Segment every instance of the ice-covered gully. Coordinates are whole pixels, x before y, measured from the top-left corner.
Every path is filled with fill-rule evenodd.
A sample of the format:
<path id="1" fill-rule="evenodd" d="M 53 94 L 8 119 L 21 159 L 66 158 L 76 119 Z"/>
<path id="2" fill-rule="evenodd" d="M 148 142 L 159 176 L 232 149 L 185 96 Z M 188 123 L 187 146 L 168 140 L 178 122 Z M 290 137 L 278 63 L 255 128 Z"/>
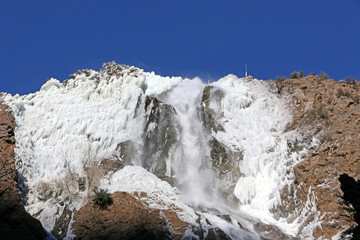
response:
<path id="1" fill-rule="evenodd" d="M 15 159 L 22 161 L 23 166 L 19 171 L 23 177 L 27 191 L 26 210 L 40 220 L 46 230 L 59 237 L 70 239 L 76 237 L 73 232 L 74 214 L 91 201 L 94 188 L 107 189 L 110 193 L 126 192 L 135 196 L 144 193 L 140 199 L 150 208 L 164 210 L 173 208 L 180 220 L 188 224 L 182 236 L 198 236 L 195 229 L 202 229 L 202 236 L 205 240 L 211 229 L 219 229 L 227 236 L 234 239 L 260 239 L 260 236 L 271 238 L 311 237 L 311 230 L 320 220 L 315 217 L 309 223 L 308 216 L 316 216 L 315 197 L 310 194 L 306 204 L 294 212 L 281 212 L 282 201 L 280 193 L 295 180 L 292 169 L 301 158 L 299 153 L 289 154 L 288 140 L 299 137 L 294 133 L 284 133 L 285 127 L 291 120 L 291 115 L 283 99 L 278 96 L 269 82 L 251 78 L 239 78 L 234 75 L 227 76 L 207 85 L 200 78 L 186 79 L 178 77 L 164 77 L 133 67 L 108 63 L 99 72 L 91 70 L 80 71 L 62 83 L 55 79 L 48 80 L 37 93 L 22 96 L 6 94 L 1 98 L 9 105 L 16 121 L 16 138 Z"/>

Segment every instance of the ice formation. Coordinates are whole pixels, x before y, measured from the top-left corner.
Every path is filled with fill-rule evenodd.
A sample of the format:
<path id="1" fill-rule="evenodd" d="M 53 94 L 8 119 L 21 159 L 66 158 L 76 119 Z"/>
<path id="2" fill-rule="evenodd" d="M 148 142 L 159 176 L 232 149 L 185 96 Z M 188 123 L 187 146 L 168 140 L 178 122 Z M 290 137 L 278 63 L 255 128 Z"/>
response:
<path id="1" fill-rule="evenodd" d="M 299 235 L 305 217 L 300 214 L 290 221 L 284 218 L 275 218 L 272 210 L 281 205 L 280 191 L 291 181 L 291 170 L 298 157 L 288 154 L 287 137 L 283 130 L 291 118 L 284 103 L 272 90 L 271 86 L 265 81 L 249 78 L 239 78 L 231 74 L 209 85 L 222 92 L 221 99 L 210 99 L 210 107 L 213 111 L 215 120 L 223 126 L 223 131 L 213 131 L 209 133 L 204 130 L 199 113 L 203 91 L 206 85 L 199 79 L 183 79 L 179 77 L 162 77 L 134 67 L 113 65 L 98 72 L 91 70 L 81 71 L 62 84 L 54 78 L 47 81 L 38 92 L 24 96 L 5 94 L 2 98 L 10 107 L 16 119 L 16 160 L 22 162 L 23 166 L 20 170 L 27 193 L 26 210 L 38 218 L 48 231 L 52 231 L 57 219 L 66 208 L 73 210 L 78 209 L 88 201 L 92 184 L 96 184 L 113 192 L 118 191 L 134 192 L 141 191 L 148 193 L 150 206 L 158 208 L 173 204 L 182 210 L 181 216 L 183 220 L 196 225 L 196 211 L 231 236 L 245 236 L 256 239 L 259 237 L 254 233 L 247 233 L 241 229 L 216 217 L 214 212 L 204 210 L 217 208 L 218 212 L 228 214 L 241 223 L 247 231 L 255 231 L 251 224 L 259 222 L 274 226 L 289 237 Z M 141 153 L 146 129 L 149 135 L 158 125 L 154 122 L 145 127 L 147 116 L 155 110 L 139 110 L 139 103 L 147 97 L 155 97 L 163 103 L 174 108 L 174 116 L 179 126 L 176 130 L 177 143 L 172 145 L 166 158 L 166 175 L 176 178 L 178 184 L 176 189 L 149 172 L 154 168 L 145 169 L 140 154 L 135 154 L 130 166 L 102 174 L 98 173 L 100 179 L 89 180 L 89 175 L 97 175 L 91 167 L 100 165 L 102 160 L 119 160 L 117 149 L 119 143 L 130 141 L 139 147 L 136 151 Z M 241 175 L 237 180 L 232 194 L 237 200 L 236 206 L 227 206 L 225 201 L 221 201 L 218 190 L 223 187 L 221 182 L 217 181 L 215 171 L 212 166 L 208 142 L 211 137 L 215 138 L 229 150 L 242 153 L 244 157 L 236 162 Z M 316 212 L 312 204 L 306 211 Z M 79 181 L 84 181 L 84 189 L 80 189 Z M 69 230 L 68 238 L 72 236 Z"/>

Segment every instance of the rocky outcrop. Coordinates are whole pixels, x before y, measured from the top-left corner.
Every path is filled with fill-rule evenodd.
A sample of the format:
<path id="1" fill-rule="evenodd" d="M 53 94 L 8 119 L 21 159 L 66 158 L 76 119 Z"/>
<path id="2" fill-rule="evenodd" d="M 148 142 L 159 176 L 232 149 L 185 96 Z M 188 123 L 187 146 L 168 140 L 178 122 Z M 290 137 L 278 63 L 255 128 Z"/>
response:
<path id="1" fill-rule="evenodd" d="M 308 147 L 309 153 L 294 169 L 296 178 L 291 188 L 284 191 L 282 195 L 283 203 L 278 215 L 285 217 L 303 207 L 308 200 L 309 194 L 313 194 L 316 204 L 320 224 L 314 231 L 314 238 L 329 239 L 333 236 L 355 226 L 357 217 L 349 208 L 344 207 L 349 201 L 354 206 L 358 204 L 351 196 L 352 190 L 357 188 L 360 177 L 360 94 L 357 83 L 338 83 L 332 80 L 324 80 L 316 76 L 309 76 L 301 79 L 292 79 L 270 83 L 278 92 L 280 96 L 288 100 L 293 112 L 293 120 L 286 130 L 289 134 L 296 132 L 302 138 L 289 140 L 289 155 Z M 93 206 L 91 201 L 74 213 L 74 208 L 70 209 L 72 199 L 59 200 L 56 220 L 53 232 L 59 239 L 68 235 L 68 230 L 75 234 L 77 239 L 182 239 L 188 229 L 200 239 L 229 239 L 224 231 L 211 226 L 210 222 L 198 212 L 198 226 L 192 226 L 180 219 L 178 213 L 182 210 L 172 206 L 165 206 L 161 209 L 151 208 L 145 193 L 133 193 L 117 192 L 113 194 L 114 203 L 106 209 L 99 209 Z M 85 176 L 77 178 L 70 174 L 65 179 L 75 186 L 68 195 L 89 192 L 84 200 L 88 200 L 92 189 L 100 184 L 100 180 L 106 175 L 116 172 L 127 165 L 138 163 L 161 179 L 175 186 L 170 160 L 171 154 L 177 149 L 182 130 L 174 107 L 159 100 L 161 95 L 149 96 L 142 94 L 138 99 L 135 116 L 139 127 L 140 138 L 121 139 L 116 148 L 113 157 L 109 159 L 102 159 L 95 163 L 84 165 Z M 0 236 L 5 238 L 34 239 L 42 239 L 46 234 L 38 221 L 34 219 L 25 211 L 14 179 L 21 179 L 20 175 L 16 173 L 13 157 L 15 144 L 14 131 L 15 123 L 6 106 L 0 105 L 0 159 L 2 164 L 0 171 Z M 239 163 L 243 157 L 241 150 L 234 150 L 220 140 L 224 130 L 223 115 L 221 105 L 225 93 L 215 85 L 203 88 L 202 103 L 197 106 L 204 130 L 204 142 L 208 142 L 204 150 L 209 158 L 209 164 L 217 174 L 216 183 L 225 199 L 232 200 L 234 187 L 240 176 Z M 84 75 L 99 84 L 99 79 L 110 82 L 115 78 L 123 77 L 125 70 L 135 76 L 138 70 L 110 63 L 99 73 L 89 70 L 78 71 L 73 77 Z M 289 238 L 276 227 L 258 223 L 253 228 L 265 238 L 276 239 Z M 36 188 L 40 202 L 54 197 L 51 186 L 45 181 Z M 76 84 L 69 80 L 69 85 L 64 81 L 64 86 L 69 87 Z M 41 208 L 33 216 L 38 217 L 45 208 Z M 311 222 L 315 216 L 309 216 L 307 223 Z M 145 82 L 140 88 L 146 88 Z M 206 225 L 206 232 L 201 228 Z M 228 222 L 234 221 L 230 216 Z"/>
<path id="2" fill-rule="evenodd" d="M 290 201 L 295 201 L 299 198 L 303 205 L 307 200 L 310 187 L 316 197 L 316 204 L 322 222 L 321 227 L 317 227 L 313 234 L 316 240 L 321 236 L 326 240 L 356 224 L 350 216 L 349 212 L 344 209 L 342 195 L 338 178 L 341 174 L 345 173 L 358 180 L 360 176 L 360 109 L 359 100 L 360 96 L 359 83 L 348 84 L 329 80 L 322 80 L 316 76 L 310 76 L 300 79 L 290 79 L 280 82 L 276 82 L 280 95 L 288 99 L 293 111 L 293 122 L 288 127 L 288 131 L 296 130 L 304 137 L 291 144 L 293 151 L 297 151 L 305 146 L 309 146 L 314 136 L 319 140 L 319 146 L 312 150 L 310 155 L 294 167 L 296 178 L 295 187 L 297 196 Z M 296 202 L 297 206 L 302 205 Z M 288 202 L 284 197 L 284 202 Z M 311 217 L 308 221 L 312 221 Z"/>
<path id="3" fill-rule="evenodd" d="M 114 159 L 117 159 L 111 165 L 110 169 L 109 170 L 115 171 L 120 169 L 125 166 L 131 164 L 131 160 L 134 156 L 134 151 L 135 145 L 132 141 L 128 140 L 118 144 L 113 155 Z M 114 164 L 118 164 L 116 165 L 114 167 Z"/>
<path id="4" fill-rule="evenodd" d="M 224 146 L 224 145 L 219 142 L 216 138 L 212 138 L 209 142 L 209 146 L 211 150 L 210 153 L 211 157 L 213 161 L 213 166 L 217 168 L 220 172 L 220 173 L 224 174 L 228 171 L 231 166 L 229 166 L 230 164 L 228 155 Z"/>
<path id="5" fill-rule="evenodd" d="M 343 198 L 345 201 L 344 208 L 350 212 L 351 216 L 358 225 L 358 226 L 349 229 L 349 233 L 353 233 L 353 239 L 360 239 L 360 225 L 359 227 L 360 221 L 360 180 L 356 181 L 352 178 L 350 177 L 346 174 L 342 174 L 341 176 L 340 174 L 339 180 L 341 184 L 341 189 L 343 192 Z"/>
<path id="6" fill-rule="evenodd" d="M 241 173 L 238 167 L 238 162 L 244 158 L 242 152 L 234 152 L 219 141 L 214 135 L 220 131 L 225 131 L 223 126 L 218 121 L 219 117 L 221 117 L 223 113 L 219 110 L 224 94 L 221 89 L 213 86 L 206 86 L 203 90 L 200 109 L 200 117 L 202 124 L 210 138 L 208 145 L 210 148 L 210 154 L 212 165 L 216 171 L 218 180 L 222 186 L 221 192 L 225 199 L 232 201 L 236 200 L 233 194 L 234 187 L 241 174 Z M 215 110 L 214 107 L 219 109 Z"/>
<path id="7" fill-rule="evenodd" d="M 226 233 L 217 227 L 213 227 L 207 219 L 197 220 L 198 226 L 193 226 L 178 217 L 182 210 L 172 206 L 166 209 L 161 209 L 151 208 L 147 202 L 147 194 L 142 192 L 130 194 L 125 192 L 116 192 L 112 195 L 114 202 L 105 209 L 101 209 L 95 206 L 91 201 L 74 214 L 74 222 L 72 225 L 72 232 L 76 239 L 86 240 L 91 239 L 138 239 L 149 240 L 154 239 L 161 240 L 172 239 L 176 240 L 185 239 L 190 239 L 213 240 L 222 239 L 226 240 L 231 239 Z M 233 221 L 226 215 L 220 215 L 218 216 L 229 222 Z M 200 225 L 205 224 L 205 229 Z M 187 235 L 188 231 L 192 233 Z"/>
<path id="8" fill-rule="evenodd" d="M 1 239 L 45 239 L 47 234 L 42 227 L 41 223 L 26 212 L 21 201 L 20 192 L 17 188 L 15 179 L 17 178 L 17 174 L 13 158 L 15 145 L 15 138 L 14 134 L 15 122 L 14 118 L 8 111 L 8 107 L 5 105 L 0 105 L 0 233 Z"/>
<path id="9" fill-rule="evenodd" d="M 172 209 L 162 210 L 150 208 L 145 201 L 141 200 L 147 197 L 145 193 L 141 193 L 133 195 L 123 192 L 115 192 L 113 195 L 114 203 L 106 209 L 100 209 L 93 206 L 91 202 L 82 208 L 75 214 L 73 228 L 73 232 L 76 236 L 76 239 L 180 239 L 187 229 L 189 224 L 180 220 Z"/>
<path id="10" fill-rule="evenodd" d="M 224 94 L 221 90 L 215 87 L 211 86 L 206 86 L 203 91 L 201 108 L 200 111 L 200 115 L 204 128 L 209 132 L 210 132 L 214 131 L 215 133 L 219 131 L 224 131 L 224 129 L 220 124 L 216 122 L 216 115 L 222 113 L 216 113 L 213 108 L 210 107 L 211 102 L 215 102 L 218 104 L 220 104 Z"/>
<path id="11" fill-rule="evenodd" d="M 159 177 L 168 180 L 172 185 L 173 181 L 170 177 L 171 172 L 167 171 L 167 166 L 166 162 L 170 153 L 175 147 L 178 140 L 178 129 L 177 122 L 174 116 L 175 116 L 176 112 L 173 106 L 171 106 L 162 102 L 154 97 L 146 96 L 145 95 L 143 101 L 140 95 L 138 105 L 142 106 L 145 112 L 146 120 L 144 131 L 143 155 L 141 157 L 145 168 Z"/>

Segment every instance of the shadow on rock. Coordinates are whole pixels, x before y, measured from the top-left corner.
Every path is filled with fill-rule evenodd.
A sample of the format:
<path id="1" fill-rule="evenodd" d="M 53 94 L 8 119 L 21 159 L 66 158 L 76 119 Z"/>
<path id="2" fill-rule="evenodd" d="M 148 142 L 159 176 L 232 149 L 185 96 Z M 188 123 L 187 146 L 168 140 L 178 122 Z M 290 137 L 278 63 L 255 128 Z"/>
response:
<path id="1" fill-rule="evenodd" d="M 340 175 L 339 180 L 341 184 L 341 190 L 342 190 L 344 194 L 342 198 L 344 199 L 347 206 L 346 210 L 348 210 L 356 222 L 357 222 L 358 226 L 350 228 L 351 229 L 347 230 L 345 234 L 350 234 L 350 233 L 354 234 L 352 239 L 360 239 L 360 225 L 359 227 L 360 221 L 360 181 L 355 181 L 355 179 L 351 177 L 350 178 L 347 174 L 344 174 Z M 352 207 L 350 205 L 351 203 Z"/>

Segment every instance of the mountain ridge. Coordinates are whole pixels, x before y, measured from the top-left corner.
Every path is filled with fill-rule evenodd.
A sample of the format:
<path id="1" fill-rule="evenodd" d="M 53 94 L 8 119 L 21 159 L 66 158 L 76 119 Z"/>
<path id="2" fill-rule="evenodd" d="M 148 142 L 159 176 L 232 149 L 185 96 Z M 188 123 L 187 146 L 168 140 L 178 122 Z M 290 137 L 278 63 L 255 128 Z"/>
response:
<path id="1" fill-rule="evenodd" d="M 169 203 L 175 205 L 181 220 L 203 229 L 202 238 L 206 239 L 216 227 L 229 237 L 268 238 L 304 238 L 314 236 L 333 236 L 346 229 L 337 226 L 333 230 L 325 224 L 324 215 L 316 209 L 326 209 L 327 204 L 318 205 L 317 187 L 306 178 L 301 167 L 325 145 L 320 134 L 342 107 L 351 108 L 359 103 L 358 90 L 348 90 L 352 86 L 330 80 L 322 81 L 312 76 L 280 82 L 244 78 L 240 79 L 233 75 L 229 75 L 207 86 L 198 79 L 163 78 L 152 73 L 144 73 L 137 68 L 109 63 L 101 71 L 81 70 L 62 83 L 54 79 L 47 81 L 38 93 L 21 96 L 2 95 L 2 99 L 11 107 L 17 121 L 16 135 L 17 139 L 16 154 L 30 168 L 22 170 L 30 188 L 28 196 L 27 210 L 41 220 L 47 230 L 59 237 L 72 238 L 71 228 L 74 214 L 90 201 L 92 189 L 97 186 L 108 189 L 117 196 L 124 190 L 128 194 L 141 193 L 148 187 L 145 199 L 134 197 L 155 208 L 161 208 L 156 199 L 165 199 L 170 196 Z M 310 187 L 308 193 L 293 196 L 302 200 L 298 203 L 285 200 L 295 188 L 298 181 Z M 164 185 L 135 185 L 147 179 L 146 169 L 156 175 L 148 175 L 148 179 L 155 183 L 163 179 L 170 183 L 170 189 Z M 330 91 L 330 101 L 317 103 L 320 90 Z M 230 221 L 222 220 L 213 211 L 228 212 Z M 337 105 L 332 115 L 325 112 L 334 101 Z M 338 89 L 348 92 L 354 99 L 347 95 L 336 97 Z M 70 215 L 62 225 L 56 223 L 62 216 Z M 46 211 L 63 212 L 50 218 Z M 196 234 L 196 230 L 192 227 L 187 229 L 187 234 Z M 142 170 L 126 165 L 145 166 Z M 57 176 L 51 176 L 51 171 L 59 171 Z M 189 215 L 185 218 L 181 218 L 181 211 Z M 138 176 L 128 183 L 130 176 Z M 332 217 L 325 217 L 326 221 L 331 222 Z M 52 159 L 53 168 L 49 164 L 48 159 Z M 169 189 L 157 193 L 157 189 Z M 343 220 L 350 225 L 355 222 Z M 116 183 L 128 182 L 123 186 Z M 36 164 L 43 168 L 35 168 Z"/>

